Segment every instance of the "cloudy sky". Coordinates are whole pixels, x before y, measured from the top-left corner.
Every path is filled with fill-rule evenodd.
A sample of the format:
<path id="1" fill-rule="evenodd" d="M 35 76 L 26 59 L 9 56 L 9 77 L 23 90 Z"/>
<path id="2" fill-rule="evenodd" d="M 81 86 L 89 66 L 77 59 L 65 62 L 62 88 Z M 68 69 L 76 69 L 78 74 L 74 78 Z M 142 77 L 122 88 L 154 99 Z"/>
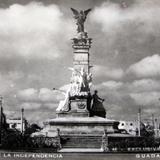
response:
<path id="1" fill-rule="evenodd" d="M 51 88 L 65 88 L 65 85 L 69 83 L 71 73 L 67 68 L 72 66 L 73 54 L 71 44 L 71 39 L 76 35 L 76 26 L 71 12 L 70 7 L 77 9 L 84 9 L 92 8 L 85 25 L 86 30 L 91 38 L 93 38 L 93 44 L 90 52 L 91 56 L 91 62 L 94 66 L 92 70 L 93 76 L 93 88 L 99 89 L 99 95 L 105 99 L 105 106 L 108 118 L 125 119 L 135 119 L 139 107 L 142 107 L 143 117 L 150 117 L 153 113 L 157 118 L 160 114 L 160 18 L 160 1 L 158 0 L 78 0 L 0 0 L 0 93 L 4 98 L 4 110 L 8 117 L 15 117 L 20 115 L 20 109 L 24 107 L 26 118 L 32 122 L 41 122 L 48 118 L 55 118 L 55 110 L 59 101 L 64 97 L 57 92 L 53 92 Z"/>

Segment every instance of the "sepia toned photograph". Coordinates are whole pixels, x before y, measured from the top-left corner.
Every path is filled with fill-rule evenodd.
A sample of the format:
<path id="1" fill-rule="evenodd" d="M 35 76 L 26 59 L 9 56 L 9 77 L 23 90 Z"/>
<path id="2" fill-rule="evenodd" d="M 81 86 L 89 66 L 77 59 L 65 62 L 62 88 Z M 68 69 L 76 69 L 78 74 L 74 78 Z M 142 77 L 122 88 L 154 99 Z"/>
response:
<path id="1" fill-rule="evenodd" d="M 39 160 L 43 159 L 48 160 L 54 159 L 73 160 L 109 160 L 160 159 L 160 17 L 160 0 L 0 0 L 0 160 L 30 160 L 34 159 Z"/>

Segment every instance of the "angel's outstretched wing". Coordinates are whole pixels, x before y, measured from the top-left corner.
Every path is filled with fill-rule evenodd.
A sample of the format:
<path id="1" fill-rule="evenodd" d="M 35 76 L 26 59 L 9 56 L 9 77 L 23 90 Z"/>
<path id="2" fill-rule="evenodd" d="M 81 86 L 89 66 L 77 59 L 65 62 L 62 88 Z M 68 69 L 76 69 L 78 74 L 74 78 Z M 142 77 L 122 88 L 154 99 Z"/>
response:
<path id="1" fill-rule="evenodd" d="M 79 15 L 79 12 L 75 9 L 71 8 L 72 11 L 75 16 Z"/>
<path id="2" fill-rule="evenodd" d="M 84 11 L 85 16 L 89 15 L 88 14 L 92 9 L 91 8 Z"/>
<path id="3" fill-rule="evenodd" d="M 78 73 L 79 74 L 81 74 L 80 71 L 74 68 L 69 67 L 68 69 L 72 71 L 74 71 Z"/>

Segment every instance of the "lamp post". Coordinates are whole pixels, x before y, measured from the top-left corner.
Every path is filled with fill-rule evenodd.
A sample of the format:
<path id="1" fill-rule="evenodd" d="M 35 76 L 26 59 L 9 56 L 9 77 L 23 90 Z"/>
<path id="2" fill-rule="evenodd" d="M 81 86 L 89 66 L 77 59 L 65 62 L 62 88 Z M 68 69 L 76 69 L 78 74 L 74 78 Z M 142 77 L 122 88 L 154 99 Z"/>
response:
<path id="1" fill-rule="evenodd" d="M 22 107 L 21 112 L 21 132 L 23 136 L 23 134 L 24 129 L 23 131 L 24 124 L 23 126 L 24 122 L 24 109 Z"/>
<path id="2" fill-rule="evenodd" d="M 157 118 L 155 118 L 154 121 L 154 125 L 155 137 L 158 137 L 158 131 L 157 122 Z"/>
<path id="3" fill-rule="evenodd" d="M 155 121 L 154 114 L 152 114 L 152 121 L 153 129 L 155 129 Z"/>
<path id="4" fill-rule="evenodd" d="M 3 108 L 2 102 L 3 98 L 4 97 L 0 96 L 0 145 L 2 141 L 2 118 L 3 114 L 2 116 L 3 112 L 2 114 L 3 111 L 3 109 L 2 106 Z"/>
<path id="5" fill-rule="evenodd" d="M 139 108 L 138 115 L 138 136 L 141 136 L 141 108 Z"/>

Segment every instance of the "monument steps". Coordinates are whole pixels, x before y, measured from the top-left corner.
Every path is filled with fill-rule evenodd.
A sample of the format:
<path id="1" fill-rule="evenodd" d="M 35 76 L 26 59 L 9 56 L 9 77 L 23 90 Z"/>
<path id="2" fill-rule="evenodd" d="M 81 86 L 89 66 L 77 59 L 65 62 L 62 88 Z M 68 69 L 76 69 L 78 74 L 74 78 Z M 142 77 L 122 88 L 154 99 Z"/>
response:
<path id="1" fill-rule="evenodd" d="M 70 136 L 66 135 L 68 136 L 64 136 L 60 137 L 62 138 L 62 148 L 101 148 L 102 141 L 102 137 L 100 136 L 82 136 L 84 135 L 78 136 Z"/>
<path id="2" fill-rule="evenodd" d="M 103 152 L 104 151 L 100 148 L 62 148 L 62 149 L 57 152 L 59 152 L 66 153 L 64 152 L 68 153 L 66 152 L 71 153 L 86 153 L 84 152 L 89 153 Z"/>

